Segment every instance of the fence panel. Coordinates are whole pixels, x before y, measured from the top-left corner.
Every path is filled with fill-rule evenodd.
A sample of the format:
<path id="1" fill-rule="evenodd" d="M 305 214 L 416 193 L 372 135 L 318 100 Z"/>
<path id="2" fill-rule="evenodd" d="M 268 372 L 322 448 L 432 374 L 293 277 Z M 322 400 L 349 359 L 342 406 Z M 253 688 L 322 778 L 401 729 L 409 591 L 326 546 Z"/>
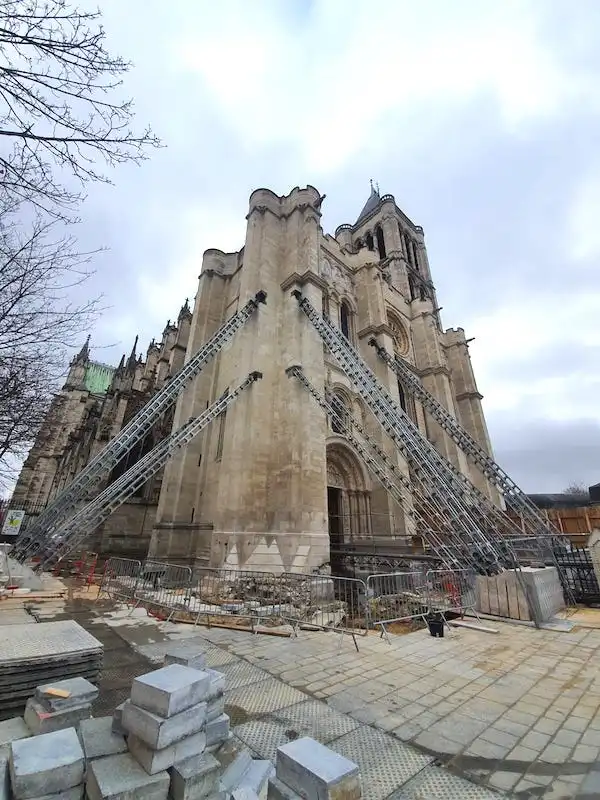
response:
<path id="1" fill-rule="evenodd" d="M 148 610 L 155 609 L 162 609 L 168 612 L 168 619 L 181 606 L 185 607 L 191 596 L 191 590 L 192 572 L 190 567 L 148 560 L 141 567 L 139 579 L 134 593 L 135 607 L 142 605 Z"/>
<path id="2" fill-rule="evenodd" d="M 97 600 L 104 594 L 113 600 L 129 603 L 133 601 L 141 570 L 141 562 L 137 560 L 118 558 L 110 558 L 106 561 Z"/>
<path id="3" fill-rule="evenodd" d="M 427 572 L 426 577 L 429 613 L 434 614 L 458 613 L 464 615 L 468 609 L 476 613 L 476 584 L 475 573 L 471 570 L 431 570 Z"/>
<path id="4" fill-rule="evenodd" d="M 429 610 L 429 594 L 424 572 L 396 572 L 384 574 L 374 574 L 367 578 L 367 594 L 369 606 L 369 616 L 371 624 L 375 627 L 380 627 L 382 636 L 389 640 L 386 626 L 392 623 L 414 619 L 425 619 Z"/>
<path id="5" fill-rule="evenodd" d="M 299 573 L 282 573 L 281 578 L 281 595 L 286 617 L 298 628 L 308 630 L 331 630 L 352 635 L 366 636 L 369 628 L 366 584 L 361 579 Z"/>

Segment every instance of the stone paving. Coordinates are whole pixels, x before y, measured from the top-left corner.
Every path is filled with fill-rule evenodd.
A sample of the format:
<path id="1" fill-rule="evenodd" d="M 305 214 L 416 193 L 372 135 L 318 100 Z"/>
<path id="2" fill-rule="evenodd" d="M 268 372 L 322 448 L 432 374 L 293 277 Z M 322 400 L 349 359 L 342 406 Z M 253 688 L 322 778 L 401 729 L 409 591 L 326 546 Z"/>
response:
<path id="1" fill-rule="evenodd" d="M 330 633 L 302 633 L 294 639 L 156 622 L 140 610 L 131 617 L 124 611 L 102 617 L 147 658 L 159 662 L 170 639 L 198 635 L 208 647 L 208 664 L 227 674 L 227 702 L 235 734 L 263 758 L 273 758 L 277 746 L 298 735 L 310 735 L 359 763 L 368 788 L 367 798 L 490 798 L 502 795 L 518 798 L 544 797 L 551 800 L 600 797 L 600 630 L 575 629 L 570 632 L 541 631 L 507 623 L 494 624 L 500 631 L 495 635 L 460 628 L 440 640 L 424 631 L 391 638 L 391 645 L 376 636 L 358 639 L 360 650 L 357 654 L 350 638 Z"/>

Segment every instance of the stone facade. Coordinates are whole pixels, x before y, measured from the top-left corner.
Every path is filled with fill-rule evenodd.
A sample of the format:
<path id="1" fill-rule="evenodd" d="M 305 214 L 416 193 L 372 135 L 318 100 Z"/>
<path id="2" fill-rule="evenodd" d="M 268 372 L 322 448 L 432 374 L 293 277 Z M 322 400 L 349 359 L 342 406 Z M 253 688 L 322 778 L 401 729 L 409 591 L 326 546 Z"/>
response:
<path id="1" fill-rule="evenodd" d="M 176 326 L 167 326 L 161 345 L 150 345 L 145 363 L 134 356 L 118 367 L 104 396 L 86 394 L 74 372 L 83 369 L 80 356 L 72 363 L 72 373 L 58 427 L 51 412 L 47 428 L 61 429 L 50 445 L 36 442 L 17 488 L 50 498 L 46 484 L 53 481 L 54 494 L 114 435 L 141 404 L 232 315 L 260 290 L 267 292 L 267 301 L 179 397 L 172 416 L 175 428 L 202 412 L 225 391 L 237 387 L 253 369 L 264 375 L 168 464 L 147 490 L 146 499 L 159 495 L 157 508 L 148 509 L 144 522 L 135 521 L 128 503 L 126 525 L 115 514 L 101 540 L 104 549 L 122 552 L 143 547 L 153 524 L 149 550 L 151 557 L 192 564 L 275 570 L 308 571 L 330 561 L 330 545 L 361 538 L 412 537 L 411 520 L 374 479 L 347 441 L 329 425 L 322 411 L 296 379 L 286 377 L 286 369 L 299 364 L 317 391 L 331 390 L 410 479 L 409 468 L 356 393 L 291 295 L 296 288 L 341 329 L 390 393 L 437 449 L 495 502 L 500 502 L 496 491 L 400 383 L 367 341 L 375 335 L 388 352 L 396 352 L 414 368 L 426 387 L 491 455 L 491 448 L 463 329 L 443 330 L 422 231 L 397 206 L 393 197 L 374 190 L 355 223 L 338 226 L 334 236 L 324 233 L 320 223 L 322 195 L 311 185 L 281 197 L 264 188 L 251 194 L 244 248 L 232 254 L 213 249 L 205 251 L 193 313 L 183 309 Z M 137 457 L 169 429 L 170 420 L 165 420 L 129 459 Z"/>
<path id="2" fill-rule="evenodd" d="M 45 422 L 24 464 L 10 506 L 35 514 L 44 509 L 103 448 L 183 364 L 192 316 L 187 300 L 179 314 L 176 324 L 167 323 L 160 344 L 152 340 L 144 358 L 136 353 L 137 339 L 128 358 L 124 355 L 116 369 L 90 359 L 89 339 L 71 363 L 65 383 L 52 402 Z M 129 557 L 145 557 L 155 521 L 161 478 L 160 474 L 151 480 L 101 526 L 90 540 L 89 547 L 100 552 Z M 173 418 L 172 411 L 158 422 L 144 439 L 110 473 L 100 489 L 115 479 L 170 432 Z"/>

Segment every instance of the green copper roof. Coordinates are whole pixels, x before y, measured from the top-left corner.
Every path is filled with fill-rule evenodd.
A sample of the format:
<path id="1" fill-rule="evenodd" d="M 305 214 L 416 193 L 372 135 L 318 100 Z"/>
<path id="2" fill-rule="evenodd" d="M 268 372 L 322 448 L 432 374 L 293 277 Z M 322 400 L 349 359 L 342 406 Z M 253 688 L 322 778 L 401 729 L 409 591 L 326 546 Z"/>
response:
<path id="1" fill-rule="evenodd" d="M 84 380 L 84 384 L 89 391 L 94 394 L 105 394 L 111 382 L 115 369 L 107 365 L 95 362 L 89 362 L 86 368 Z"/>

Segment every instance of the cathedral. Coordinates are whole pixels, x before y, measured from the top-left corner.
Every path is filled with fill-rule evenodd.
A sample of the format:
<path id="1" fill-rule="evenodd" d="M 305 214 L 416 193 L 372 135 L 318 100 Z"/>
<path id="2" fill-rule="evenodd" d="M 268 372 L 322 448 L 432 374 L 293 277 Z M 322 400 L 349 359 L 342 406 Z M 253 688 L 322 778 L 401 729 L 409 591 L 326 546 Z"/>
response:
<path id="1" fill-rule="evenodd" d="M 177 403 L 106 477 L 104 485 L 116 479 L 165 436 L 202 412 L 224 393 L 240 385 L 252 370 L 263 375 L 90 536 L 89 547 L 106 555 L 157 559 L 190 565 L 307 572 L 331 564 L 348 543 L 378 541 L 407 543 L 416 540 L 406 512 L 375 478 L 338 425 L 333 424 L 304 387 L 290 375 L 290 367 L 298 366 L 318 392 L 332 396 L 410 480 L 411 469 L 362 400 L 291 294 L 298 291 L 341 331 L 425 438 L 496 505 L 501 503 L 498 493 L 368 344 L 374 339 L 388 352 L 400 356 L 425 386 L 490 456 L 491 447 L 463 328 L 443 330 L 422 229 L 406 216 L 390 194 L 381 195 L 375 186 L 354 222 L 340 225 L 331 236 L 320 225 L 323 196 L 312 186 L 281 196 L 260 188 L 250 196 L 244 247 L 230 254 L 214 248 L 205 251 L 193 311 L 185 301 L 175 323 L 168 322 L 159 342 L 151 341 L 144 356 L 137 354 L 137 342 L 116 368 L 92 361 L 88 341 L 71 363 L 66 381 L 57 395 L 21 472 L 11 506 L 43 509 L 104 446 L 220 327 L 260 290 L 268 299 L 177 398 Z"/>

